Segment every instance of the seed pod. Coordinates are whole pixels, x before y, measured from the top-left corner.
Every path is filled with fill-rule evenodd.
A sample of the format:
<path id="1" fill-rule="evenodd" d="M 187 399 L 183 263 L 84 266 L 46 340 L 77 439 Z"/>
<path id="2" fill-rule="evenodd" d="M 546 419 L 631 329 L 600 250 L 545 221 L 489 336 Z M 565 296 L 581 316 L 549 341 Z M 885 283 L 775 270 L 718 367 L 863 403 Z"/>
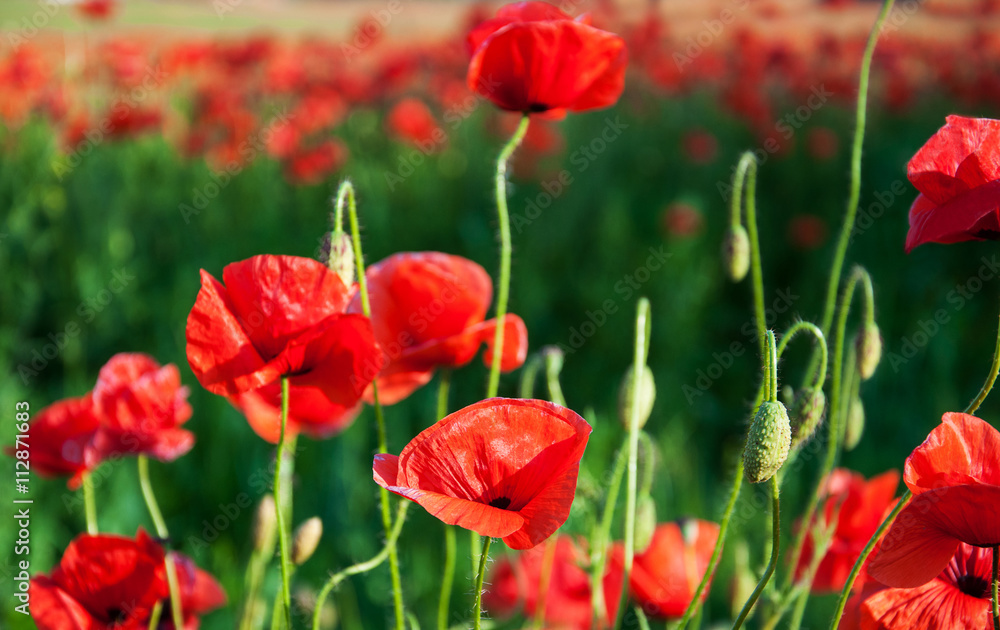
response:
<path id="1" fill-rule="evenodd" d="M 631 409 L 634 400 L 638 406 L 638 420 L 637 429 L 643 428 L 651 414 L 656 394 L 653 374 L 649 366 L 644 366 L 637 383 L 634 377 L 634 365 L 628 369 L 622 380 L 619 391 L 618 408 L 619 418 L 625 428 L 629 428 Z"/>
<path id="2" fill-rule="evenodd" d="M 800 444 L 810 439 L 815 432 L 822 420 L 825 411 L 826 403 L 825 395 L 822 389 L 814 387 L 805 387 L 795 398 L 790 413 L 790 418 L 795 445 Z"/>
<path id="3" fill-rule="evenodd" d="M 750 483 L 760 483 L 768 480 L 777 472 L 787 459 L 791 440 L 791 426 L 786 409 L 780 402 L 764 401 L 759 407 L 750 426 L 743 457 L 745 467 L 744 471 L 745 477 Z"/>
<path id="4" fill-rule="evenodd" d="M 650 543 L 657 525 L 655 501 L 647 494 L 638 496 L 636 510 L 634 537 L 635 551 L 640 553 L 648 547 Z"/>
<path id="5" fill-rule="evenodd" d="M 258 551 L 268 551 L 273 547 L 276 533 L 276 509 L 273 495 L 267 494 L 261 499 L 254 516 L 253 527 L 252 529 L 253 533 L 254 549 Z"/>
<path id="6" fill-rule="evenodd" d="M 312 556 L 319 544 L 323 532 L 322 521 L 317 517 L 312 517 L 301 524 L 294 533 L 291 557 L 293 564 L 299 566 L 303 564 Z"/>
<path id="7" fill-rule="evenodd" d="M 326 264 L 328 268 L 336 273 L 349 289 L 355 281 L 355 261 L 351 236 L 341 231 L 334 231 L 324 236 L 319 259 Z"/>
<path id="8" fill-rule="evenodd" d="M 874 373 L 876 368 L 880 361 L 882 352 L 882 341 L 878 327 L 874 322 L 867 322 L 857 336 L 855 342 L 856 346 L 857 366 L 862 379 L 867 381 Z"/>
<path id="9" fill-rule="evenodd" d="M 722 245 L 722 256 L 724 269 L 732 282 L 739 282 L 747 275 L 750 265 L 750 243 L 746 229 L 740 224 L 729 228 L 724 237 Z"/>
<path id="10" fill-rule="evenodd" d="M 865 422 L 865 414 L 863 405 L 859 397 L 855 396 L 850 402 L 845 428 L 844 447 L 845 451 L 850 451 L 854 449 L 860 441 L 863 433 Z"/>

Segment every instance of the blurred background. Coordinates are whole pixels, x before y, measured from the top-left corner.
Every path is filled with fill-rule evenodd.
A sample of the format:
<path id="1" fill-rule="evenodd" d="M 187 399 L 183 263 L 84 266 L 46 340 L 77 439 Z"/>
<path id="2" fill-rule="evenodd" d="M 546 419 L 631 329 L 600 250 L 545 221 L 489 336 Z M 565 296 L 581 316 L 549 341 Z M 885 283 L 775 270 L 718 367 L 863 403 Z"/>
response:
<path id="1" fill-rule="evenodd" d="M 398 251 L 436 250 L 468 257 L 495 274 L 497 257 L 492 178 L 497 153 L 518 122 L 466 88 L 465 30 L 493 13 L 498 4 L 412 0 L 330 2 L 262 0 L 67 2 L 6 0 L 0 4 L 0 339 L 2 444 L 13 444 L 14 402 L 29 400 L 32 410 L 91 389 L 101 366 L 116 352 L 144 352 L 180 367 L 194 411 L 195 450 L 171 465 L 153 463 L 153 481 L 177 546 L 223 582 L 231 606 L 203 618 L 204 629 L 234 628 L 250 546 L 251 507 L 212 536 L 211 522 L 242 493 L 261 498 L 257 475 L 274 455 L 236 410 L 198 385 L 185 360 L 184 325 L 199 288 L 199 268 L 219 276 L 225 264 L 262 253 L 316 256 L 338 182 L 351 177 L 358 191 L 366 259 L 372 263 Z M 626 93 L 614 109 L 534 122 L 513 161 L 510 191 L 514 250 L 511 309 L 527 322 L 531 352 L 557 344 L 567 353 L 561 382 L 569 405 L 596 427 L 584 460 L 579 498 L 564 532 L 586 533 L 623 434 L 615 412 L 619 380 L 630 363 L 636 299 L 647 295 L 654 313 L 650 359 L 658 395 L 648 429 L 659 451 L 654 493 L 661 521 L 687 516 L 719 520 L 747 425 L 758 376 L 749 283 L 727 283 L 717 254 L 728 213 L 728 185 L 740 152 L 753 149 L 760 160 L 758 199 L 768 324 L 781 332 L 798 318 L 818 321 L 847 195 L 849 157 L 860 54 L 879 5 L 871 2 L 565 0 L 563 9 L 626 37 L 631 55 Z M 885 354 L 875 377 L 860 388 L 867 419 L 864 438 L 841 463 L 868 476 L 900 466 L 945 411 L 961 409 L 977 393 L 990 364 L 998 310 L 995 244 L 928 245 L 904 256 L 907 212 L 916 193 L 905 178 L 906 162 L 950 113 L 995 117 L 1000 95 L 1000 2 L 979 0 L 898 1 L 875 54 L 858 215 L 846 265 L 863 264 L 872 274 Z M 368 482 L 375 437 L 370 408 L 347 431 L 326 441 L 299 441 L 294 522 L 321 516 L 326 532 L 317 555 L 297 573 L 296 583 L 316 589 L 329 572 L 377 553 L 382 541 L 375 484 Z M 33 479 L 32 571 L 48 571 L 83 525 L 82 511 L 62 480 Z M 426 626 L 436 610 L 441 546 L 438 521 L 415 508 L 400 540 L 406 600 Z M 104 466 L 96 476 L 100 529 L 129 535 L 150 525 L 130 460 Z M 333 596 L 339 628 L 385 628 L 390 613 L 388 572 L 384 567 L 347 583 Z M 436 381 L 387 411 L 390 452 L 396 452 L 434 419 Z M 482 398 L 487 371 L 478 358 L 454 376 L 450 407 L 456 409 Z M 819 464 L 810 458 L 786 483 L 784 525 L 790 533 Z M 725 555 L 710 598 L 707 620 L 729 620 L 731 554 Z M 472 590 L 462 545 L 452 609 L 456 624 L 468 616 Z M 732 536 L 750 539 L 753 563 L 761 563 L 767 517 L 736 521 Z M 10 575 L 3 570 L 0 627 L 34 627 L 12 608 Z M 783 384 L 799 385 L 809 350 L 794 347 L 780 373 Z M 826 623 L 834 598 L 817 597 L 805 625 Z M 13 527 L 0 526 L 0 563 L 10 568 Z M 515 396 L 519 371 L 503 377 L 501 393 Z M 990 398 L 979 413 L 991 418 L 999 404 Z M 8 503 L 13 484 L 1 482 L 0 502 Z"/>

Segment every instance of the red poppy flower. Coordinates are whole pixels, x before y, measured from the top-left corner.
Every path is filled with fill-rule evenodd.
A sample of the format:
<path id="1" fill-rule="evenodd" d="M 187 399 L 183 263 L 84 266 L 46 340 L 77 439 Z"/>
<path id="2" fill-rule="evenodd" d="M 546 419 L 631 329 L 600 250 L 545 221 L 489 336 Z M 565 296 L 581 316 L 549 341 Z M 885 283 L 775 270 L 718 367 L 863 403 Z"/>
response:
<path id="1" fill-rule="evenodd" d="M 947 117 L 947 122 L 913 157 L 907 165 L 908 179 L 921 193 L 914 202 L 909 213 L 910 226 L 904 247 L 907 252 L 924 243 L 950 243 L 972 240 L 1000 239 L 1000 121 L 982 118 L 969 118 L 952 115 Z"/>
<path id="2" fill-rule="evenodd" d="M 314 259 L 263 255 L 225 266 L 222 284 L 202 270 L 202 287 L 187 322 L 187 358 L 198 380 L 208 391 L 227 396 L 248 415 L 252 427 L 265 439 L 277 440 L 281 377 L 289 376 L 290 410 L 287 429 L 292 432 L 304 431 L 315 436 L 326 436 L 346 426 L 345 416 L 350 414 L 382 364 L 369 320 L 361 315 L 344 313 L 352 292 L 335 273 Z"/>
<path id="3" fill-rule="evenodd" d="M 307 185 L 314 185 L 320 183 L 329 175 L 339 170 L 347 159 L 348 151 L 345 145 L 336 139 L 330 139 L 312 147 L 301 147 L 291 156 L 286 164 L 285 173 L 286 179 L 292 183 Z"/>
<path id="4" fill-rule="evenodd" d="M 878 528 L 887 512 L 893 507 L 895 495 L 899 480 L 899 473 L 894 470 L 886 472 L 867 481 L 858 473 L 839 467 L 833 471 L 825 484 L 825 503 L 822 509 L 822 517 L 826 526 L 837 514 L 835 529 L 828 550 L 820 563 L 812 585 L 813 592 L 838 592 L 842 589 L 851 570 L 870 538 Z M 813 560 L 814 542 L 811 533 L 806 539 L 796 573 L 798 578 Z"/>
<path id="5" fill-rule="evenodd" d="M 93 393 L 94 408 L 99 415 L 101 426 L 96 442 L 101 454 L 147 454 L 162 461 L 173 461 L 190 450 L 194 444 L 194 434 L 178 427 L 190 418 L 192 411 L 187 401 L 188 388 L 181 386 L 178 368 L 171 364 L 162 367 L 149 355 L 134 353 L 120 353 L 111 358 L 100 371 Z"/>
<path id="6" fill-rule="evenodd" d="M 116 8 L 116 4 L 115 0 L 83 0 L 75 4 L 76 10 L 85 18 L 96 20 L 105 20 L 109 19 Z"/>
<path id="7" fill-rule="evenodd" d="M 181 600 L 181 608 L 183 615 L 184 630 L 197 630 L 201 616 L 226 604 L 227 596 L 218 581 L 210 574 L 198 568 L 192 560 L 183 554 L 172 552 L 170 554 L 176 568 Z M 159 626 L 164 630 L 175 630 L 170 613 L 170 601 L 169 597 L 164 601 Z"/>
<path id="8" fill-rule="evenodd" d="M 932 580 L 916 588 L 888 588 L 867 596 L 860 607 L 860 623 L 863 630 L 909 630 L 915 628 L 931 628 L 943 630 L 963 630 L 968 629 L 987 630 L 992 627 L 989 586 L 992 578 L 992 550 L 960 543 L 942 572 Z"/>
<path id="9" fill-rule="evenodd" d="M 711 556 L 718 538 L 719 526 L 711 522 L 693 519 L 662 524 L 657 526 L 646 550 L 634 556 L 629 585 L 632 596 L 647 615 L 661 619 L 681 617 L 693 598 L 697 587 L 707 570 Z M 624 560 L 624 548 L 620 545 L 616 545 L 612 554 L 612 562 L 621 567 Z M 709 593 L 707 587 L 702 598 Z"/>
<path id="10" fill-rule="evenodd" d="M 900 512 L 868 567 L 871 576 L 888 586 L 910 588 L 925 584 L 939 574 L 948 563 L 961 542 L 984 548 L 1000 544 L 1000 432 L 978 418 L 962 413 L 945 413 L 941 423 L 907 459 L 904 472 L 904 481 L 914 495 L 913 500 Z"/>
<path id="11" fill-rule="evenodd" d="M 819 216 L 808 214 L 798 214 L 791 219 L 788 225 L 788 238 L 795 247 L 806 250 L 819 248 L 827 240 L 828 230 L 826 222 Z"/>
<path id="12" fill-rule="evenodd" d="M 544 622 L 554 627 L 578 630 L 587 630 L 591 628 L 592 615 L 590 574 L 587 569 L 588 558 L 584 549 L 568 536 L 559 536 L 545 545 L 539 545 L 512 558 L 504 558 L 496 564 L 488 580 L 490 586 L 483 594 L 483 606 L 494 617 L 507 617 L 522 608 L 525 617 L 534 618 L 539 604 L 542 573 L 548 545 L 555 545 L 548 581 L 548 590 L 544 597 L 545 605 Z M 609 564 L 602 581 L 604 597 L 607 611 L 606 624 L 611 626 L 616 616 L 623 574 L 620 565 Z"/>
<path id="13" fill-rule="evenodd" d="M 168 596 L 163 549 L 140 529 L 135 539 L 112 535 L 80 535 L 69 544 L 59 564 L 49 576 L 37 575 L 31 579 L 29 594 L 33 620 L 40 630 L 59 630 L 74 629 L 101 630 L 106 629 L 127 630 L 146 629 L 151 612 L 156 602 Z"/>
<path id="14" fill-rule="evenodd" d="M 386 124 L 390 132 L 399 139 L 418 147 L 426 151 L 434 151 L 441 148 L 447 137 L 435 119 L 429 108 L 421 100 L 414 98 L 405 98 L 397 103 L 390 111 L 386 118 Z"/>
<path id="15" fill-rule="evenodd" d="M 481 535 L 501 538 L 513 549 L 528 549 L 545 540 L 566 521 L 575 492 L 579 465 L 591 431 L 590 425 L 574 411 L 540 400 L 494 398 L 477 403 L 451 414 L 422 432 L 406 445 L 399 456 L 381 454 L 374 456 L 373 477 L 378 484 L 399 495 L 417 502 L 433 515 L 446 523 L 475 531 Z"/>
<path id="16" fill-rule="evenodd" d="M 627 55 L 624 40 L 616 35 L 573 20 L 553 6 L 540 2 L 526 2 L 503 7 L 495 19 L 486 21 L 469 34 L 467 42 L 473 54 L 467 77 L 469 87 L 490 99 L 501 109 L 530 113 L 561 109 L 580 111 L 611 106 L 617 101 L 623 90 Z"/>
<path id="17" fill-rule="evenodd" d="M 414 252 L 396 254 L 368 268 L 366 274 L 375 336 L 385 354 L 385 364 L 377 378 L 381 403 L 390 404 L 400 401 L 431 379 L 436 367 L 459 367 L 469 362 L 483 343 L 488 345 L 483 361 L 489 366 L 493 356 L 492 346 L 496 324 L 496 319 L 483 321 L 492 299 L 492 283 L 488 274 L 480 265 L 461 257 L 435 252 Z M 527 331 L 520 317 L 506 314 L 501 371 L 510 371 L 523 364 L 527 353 Z M 356 294 L 348 308 L 349 312 L 361 312 L 360 296 Z"/>
<path id="18" fill-rule="evenodd" d="M 27 442 L 30 446 L 32 470 L 44 476 L 70 476 L 67 486 L 74 490 L 80 487 L 83 475 L 97 467 L 101 460 L 100 454 L 94 443 L 99 424 L 98 419 L 94 412 L 90 394 L 82 397 L 63 400 L 48 406 L 37 414 L 29 425 Z"/>

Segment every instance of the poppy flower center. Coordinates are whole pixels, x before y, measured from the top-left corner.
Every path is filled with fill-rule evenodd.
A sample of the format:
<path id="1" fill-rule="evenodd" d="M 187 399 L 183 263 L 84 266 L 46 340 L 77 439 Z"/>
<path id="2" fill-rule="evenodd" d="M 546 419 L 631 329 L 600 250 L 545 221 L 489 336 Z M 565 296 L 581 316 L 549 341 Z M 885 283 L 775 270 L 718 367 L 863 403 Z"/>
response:
<path id="1" fill-rule="evenodd" d="M 489 504 L 491 506 L 500 509 L 507 509 L 511 503 L 511 499 L 506 497 L 499 497 L 490 501 Z"/>
<path id="2" fill-rule="evenodd" d="M 961 592 L 976 598 L 983 599 L 987 599 L 989 595 L 989 585 L 987 580 L 977 575 L 963 575 L 958 577 L 956 585 Z"/>
<path id="3" fill-rule="evenodd" d="M 547 111 L 552 108 L 543 103 L 531 103 L 528 107 L 527 112 L 532 113 L 541 113 Z"/>
<path id="4" fill-rule="evenodd" d="M 987 229 L 982 229 L 975 233 L 974 237 L 986 240 L 1000 240 L 1000 232 L 995 230 Z"/>
<path id="5" fill-rule="evenodd" d="M 117 607 L 111 607 L 106 610 L 106 615 L 109 622 L 116 625 L 124 622 L 128 620 L 128 615 L 125 610 Z"/>

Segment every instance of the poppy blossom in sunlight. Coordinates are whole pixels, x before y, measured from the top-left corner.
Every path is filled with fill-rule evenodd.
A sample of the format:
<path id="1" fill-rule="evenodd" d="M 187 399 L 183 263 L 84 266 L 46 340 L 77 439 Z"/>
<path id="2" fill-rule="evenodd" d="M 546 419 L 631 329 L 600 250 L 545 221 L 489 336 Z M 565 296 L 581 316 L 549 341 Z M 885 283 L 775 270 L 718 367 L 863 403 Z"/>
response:
<path id="1" fill-rule="evenodd" d="M 489 588 L 483 594 L 483 606 L 495 617 L 507 617 L 520 610 L 526 618 L 535 618 L 538 612 L 543 569 L 546 555 L 551 552 L 551 558 L 543 619 L 551 627 L 585 630 L 590 630 L 593 612 L 591 597 L 591 576 L 588 570 L 589 559 L 585 549 L 569 536 L 559 536 L 520 554 L 498 560 L 488 579 Z M 616 616 L 623 575 L 621 566 L 609 564 L 602 581 L 603 594 L 606 605 L 606 625 L 612 625 Z M 551 551 L 548 545 L 556 545 Z"/>
<path id="2" fill-rule="evenodd" d="M 629 588 L 632 596 L 648 615 L 660 619 L 681 617 L 691 602 L 698 585 L 706 572 L 719 534 L 719 526 L 712 522 L 694 519 L 683 519 L 679 521 L 657 525 L 648 546 L 643 552 L 635 555 L 629 581 Z M 616 544 L 612 554 L 612 563 L 623 567 L 624 547 Z M 707 596 L 709 589 L 705 589 L 703 597 Z"/>
<path id="3" fill-rule="evenodd" d="M 447 416 L 419 434 L 398 455 L 376 454 L 373 465 L 373 478 L 382 487 L 418 503 L 434 516 L 448 524 L 460 526 L 486 536 L 502 538 L 512 549 L 528 549 L 545 540 L 566 521 L 574 497 L 580 462 L 592 429 L 584 419 L 569 409 L 540 400 L 495 398 L 481 401 Z"/>
<path id="4" fill-rule="evenodd" d="M 100 454 L 94 443 L 99 425 L 98 419 L 94 412 L 91 395 L 62 400 L 46 407 L 36 414 L 29 426 L 27 442 L 30 446 L 30 462 L 32 470 L 46 477 L 71 476 L 67 484 L 70 489 L 78 489 L 83 475 L 97 467 L 101 460 Z"/>
<path id="5" fill-rule="evenodd" d="M 469 362 L 484 342 L 487 346 L 483 361 L 490 366 L 493 356 L 492 344 L 497 323 L 495 319 L 484 320 L 492 298 L 492 280 L 481 266 L 465 258 L 437 252 L 407 252 L 393 255 L 367 268 L 366 275 L 375 337 L 384 352 L 385 366 L 377 377 L 380 402 L 390 404 L 400 401 L 432 379 L 434 370 L 440 367 L 459 367 Z M 507 372 L 524 364 L 527 352 L 527 329 L 519 316 L 506 314 L 501 370 Z M 361 313 L 360 295 L 355 295 L 347 312 Z"/>
<path id="6" fill-rule="evenodd" d="M 164 562 L 164 553 L 161 546 L 140 529 L 135 539 L 114 535 L 80 535 L 69 544 L 59 563 L 48 576 L 39 574 L 32 578 L 29 590 L 32 617 L 39 630 L 63 630 L 70 628 L 133 630 L 146 627 L 154 605 L 169 595 Z"/>
<path id="7" fill-rule="evenodd" d="M 992 628 L 989 587 L 992 577 L 992 550 L 960 543 L 942 572 L 927 583 L 915 588 L 876 588 L 872 594 L 865 593 L 858 612 L 859 624 L 855 626 L 868 630 L 909 630 L 915 628 L 931 628 L 945 630 L 983 629 Z M 841 628 L 853 627 L 842 623 Z"/>
<path id="8" fill-rule="evenodd" d="M 178 368 L 171 364 L 162 367 L 150 356 L 137 353 L 120 353 L 111 358 L 101 369 L 92 395 L 95 409 L 99 416 L 101 426 L 96 438 L 96 443 L 102 455 L 147 454 L 162 461 L 173 461 L 190 450 L 194 444 L 194 434 L 179 427 L 191 417 L 192 410 L 187 401 L 188 388 L 181 386 Z"/>
<path id="9" fill-rule="evenodd" d="M 580 111 L 608 107 L 617 101 L 623 90 L 627 54 L 624 40 L 617 35 L 593 27 L 581 20 L 574 20 L 557 8 L 544 2 L 523 2 L 502 7 L 496 17 L 477 26 L 467 35 L 467 44 L 472 56 L 467 76 L 467 86 L 488 98 L 501 109 L 526 113 L 536 113 L 562 109 Z"/>
<path id="10" fill-rule="evenodd" d="M 887 586 L 906 588 L 921 586 L 936 577 L 949 563 L 961 542 L 983 548 L 1000 544 L 1000 432 L 979 418 L 961 413 L 945 413 L 941 423 L 906 460 L 903 479 L 915 497 L 898 515 L 868 567 L 869 575 Z"/>
<path id="11" fill-rule="evenodd" d="M 208 391 L 226 396 L 247 415 L 253 429 L 268 441 L 278 441 L 281 377 L 289 377 L 290 407 L 288 430 L 294 434 L 301 431 L 322 438 L 346 427 L 364 391 L 383 364 L 368 318 L 344 312 L 352 294 L 336 274 L 317 260 L 297 257 L 262 255 L 225 266 L 222 284 L 202 269 L 202 286 L 187 322 L 187 358 L 197 379 Z"/>
<path id="12" fill-rule="evenodd" d="M 836 522 L 829 548 L 819 565 L 812 586 L 813 592 L 836 592 L 842 589 L 850 572 L 865 546 L 894 504 L 894 499 L 899 480 L 899 472 L 892 470 L 867 480 L 861 474 L 838 467 L 830 475 L 824 485 L 823 506 L 818 517 L 822 518 L 826 527 L 836 516 Z M 800 577 L 813 560 L 814 542 L 810 528 L 796 572 Z"/>
<path id="13" fill-rule="evenodd" d="M 973 240 L 1000 240 L 1000 120 L 951 115 L 944 126 L 927 141 L 908 163 L 907 172 L 910 181 L 920 192 L 909 212 L 909 229 L 905 244 L 906 253 L 924 243 L 950 243 Z"/>

